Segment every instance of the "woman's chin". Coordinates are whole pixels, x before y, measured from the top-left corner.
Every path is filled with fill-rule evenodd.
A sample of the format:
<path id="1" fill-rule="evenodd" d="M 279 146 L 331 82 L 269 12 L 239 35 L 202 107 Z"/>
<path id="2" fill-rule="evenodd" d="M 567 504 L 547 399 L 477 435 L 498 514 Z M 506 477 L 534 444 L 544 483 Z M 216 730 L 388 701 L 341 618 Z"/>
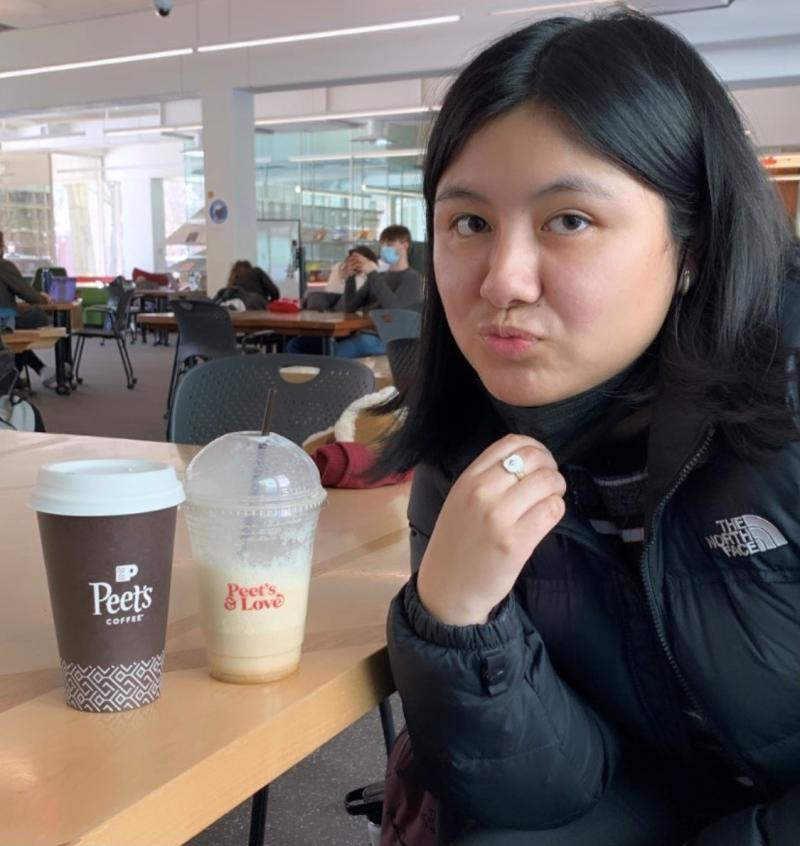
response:
<path id="1" fill-rule="evenodd" d="M 497 400 L 508 405 L 522 407 L 534 407 L 549 404 L 563 397 L 551 397 L 552 391 L 545 390 L 543 386 L 535 385 L 520 385 L 518 381 L 512 382 L 495 382 L 482 380 L 487 391 Z"/>

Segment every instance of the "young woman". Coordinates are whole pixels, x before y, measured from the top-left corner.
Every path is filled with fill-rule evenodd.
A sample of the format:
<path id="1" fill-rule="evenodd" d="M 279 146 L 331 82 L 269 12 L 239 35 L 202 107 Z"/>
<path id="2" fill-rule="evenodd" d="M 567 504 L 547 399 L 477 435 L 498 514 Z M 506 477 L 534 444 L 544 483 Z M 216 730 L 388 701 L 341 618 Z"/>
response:
<path id="1" fill-rule="evenodd" d="M 470 64 L 453 84 L 432 131 L 425 171 L 430 261 L 418 378 L 404 399 L 410 410 L 385 456 L 385 469 L 417 468 L 409 511 L 413 574 L 389 611 L 389 650 L 414 753 L 427 788 L 439 799 L 441 842 L 537 846 L 789 846 L 800 843 L 800 451 L 797 436 L 796 348 L 800 346 L 799 276 L 789 226 L 724 89 L 690 46 L 661 24 L 638 14 L 619 13 L 589 21 L 559 18 L 539 22 L 498 41 Z"/>
<path id="2" fill-rule="evenodd" d="M 378 269 L 378 256 L 368 247 L 364 245 L 357 245 L 349 250 L 346 259 L 336 264 L 332 269 L 325 288 L 326 293 L 342 295 L 345 289 L 345 279 L 352 274 L 355 275 L 356 289 L 361 288 L 366 281 L 368 273 Z M 363 270 L 359 271 L 355 268 L 352 257 L 354 253 L 367 259 Z"/>

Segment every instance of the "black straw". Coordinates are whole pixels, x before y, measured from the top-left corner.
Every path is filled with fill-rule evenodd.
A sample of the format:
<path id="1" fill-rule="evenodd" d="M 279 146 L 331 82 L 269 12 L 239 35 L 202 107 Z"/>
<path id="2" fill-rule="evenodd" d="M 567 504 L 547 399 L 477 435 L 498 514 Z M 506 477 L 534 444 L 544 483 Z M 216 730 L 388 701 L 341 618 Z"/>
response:
<path id="1" fill-rule="evenodd" d="M 275 398 L 277 394 L 277 390 L 271 387 L 267 392 L 265 411 L 261 429 L 261 435 L 269 435 L 271 430 L 271 420 L 274 407 Z"/>

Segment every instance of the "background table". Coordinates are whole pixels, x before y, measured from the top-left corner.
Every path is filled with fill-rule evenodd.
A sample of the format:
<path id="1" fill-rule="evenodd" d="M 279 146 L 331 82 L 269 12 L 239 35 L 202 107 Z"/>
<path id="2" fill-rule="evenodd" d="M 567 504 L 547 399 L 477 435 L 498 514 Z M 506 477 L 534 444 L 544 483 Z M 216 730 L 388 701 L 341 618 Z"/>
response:
<path id="1" fill-rule="evenodd" d="M 48 844 L 138 846 L 181 844 L 368 712 L 393 691 L 385 647 L 385 621 L 388 604 L 408 575 L 407 485 L 364 491 L 332 491 L 322 512 L 315 553 L 306 640 L 299 672 L 277 683 L 251 686 L 230 685 L 212 680 L 206 672 L 187 534 L 182 516 L 178 519 L 166 652 L 166 668 L 160 701 L 141 709 L 106 715 L 80 713 L 65 706 L 35 516 L 25 504 L 41 463 L 72 458 L 141 457 L 167 461 L 181 471 L 195 449 L 168 444 L 59 435 L 0 433 L 0 511 L 4 589 L 0 594 L 0 618 L 3 622 L 0 650 L 0 845 L 9 846 Z"/>
<path id="2" fill-rule="evenodd" d="M 65 329 L 65 335 L 55 343 L 55 361 L 57 393 L 62 394 L 69 394 L 76 384 L 72 381 L 73 363 L 71 339 L 70 334 L 73 328 L 78 329 L 83 327 L 83 316 L 81 299 L 71 303 L 56 303 L 38 304 L 34 306 L 24 303 L 17 303 L 17 310 L 23 311 L 33 308 L 38 308 L 47 313 L 52 313 L 54 326 Z M 70 368 L 69 374 L 66 365 Z"/>
<path id="3" fill-rule="evenodd" d="M 61 327 L 47 327 L 39 329 L 28 329 L 18 330 L 8 333 L 3 333 L 2 340 L 5 345 L 16 354 L 29 350 L 38 349 L 46 349 L 54 346 L 58 341 L 66 336 L 66 330 Z"/>
<path id="4" fill-rule="evenodd" d="M 299 335 L 314 335 L 323 337 L 326 354 L 331 352 L 330 342 L 332 338 L 344 337 L 354 332 L 375 329 L 372 320 L 368 315 L 346 313 L 310 311 L 306 310 L 292 314 L 273 312 L 266 310 L 250 310 L 241 312 L 231 311 L 232 325 L 237 332 L 252 332 L 270 330 L 282 335 L 292 336 Z M 150 328 L 177 332 L 177 322 L 172 312 L 163 314 L 141 314 L 137 316 L 137 322 Z"/>

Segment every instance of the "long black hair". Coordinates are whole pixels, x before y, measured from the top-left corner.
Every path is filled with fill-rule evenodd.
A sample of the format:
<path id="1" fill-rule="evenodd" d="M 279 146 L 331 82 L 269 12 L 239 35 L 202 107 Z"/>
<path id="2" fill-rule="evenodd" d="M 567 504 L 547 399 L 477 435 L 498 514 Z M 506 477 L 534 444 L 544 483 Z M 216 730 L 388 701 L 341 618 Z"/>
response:
<path id="1" fill-rule="evenodd" d="M 590 20 L 560 17 L 531 24 L 493 43 L 463 70 L 450 89 L 430 135 L 424 173 L 424 193 L 427 205 L 427 283 L 417 377 L 393 405 L 408 407 L 404 422 L 386 444 L 381 467 L 406 470 L 422 460 L 442 464 L 462 440 L 474 440 L 481 423 L 491 416 L 486 394 L 452 337 L 437 288 L 433 262 L 433 211 L 439 180 L 472 136 L 490 120 L 526 104 L 542 104 L 555 111 L 565 131 L 663 196 L 681 267 L 690 270 L 694 282 L 684 297 L 677 293 L 658 340 L 659 387 L 683 395 L 710 415 L 738 453 L 751 457 L 794 436 L 795 431 L 784 402 L 785 357 L 780 354 L 780 309 L 795 254 L 787 216 L 766 176 L 729 96 L 692 46 L 671 30 L 645 15 L 620 11 Z"/>

